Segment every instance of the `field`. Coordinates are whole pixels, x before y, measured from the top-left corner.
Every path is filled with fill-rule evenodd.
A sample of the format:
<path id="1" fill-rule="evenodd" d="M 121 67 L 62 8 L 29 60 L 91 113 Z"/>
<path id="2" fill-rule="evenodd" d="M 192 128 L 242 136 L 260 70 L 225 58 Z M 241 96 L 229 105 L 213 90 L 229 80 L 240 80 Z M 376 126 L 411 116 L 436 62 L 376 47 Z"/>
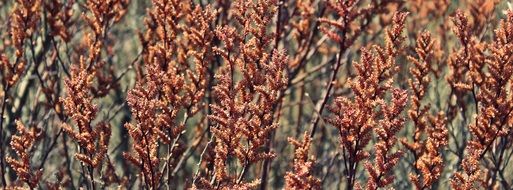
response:
<path id="1" fill-rule="evenodd" d="M 272 189 L 462 189 L 513 189 L 513 101 L 513 5 L 504 0 L 0 0 L 0 188 L 5 189 Z"/>

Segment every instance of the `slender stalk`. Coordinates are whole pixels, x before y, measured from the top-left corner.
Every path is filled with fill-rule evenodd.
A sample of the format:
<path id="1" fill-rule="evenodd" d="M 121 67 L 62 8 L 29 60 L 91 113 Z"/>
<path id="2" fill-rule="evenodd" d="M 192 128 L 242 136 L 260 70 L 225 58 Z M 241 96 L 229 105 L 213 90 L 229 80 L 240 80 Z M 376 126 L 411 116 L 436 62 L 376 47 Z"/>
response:
<path id="1" fill-rule="evenodd" d="M 278 49 L 279 43 L 281 39 L 281 35 L 282 21 L 281 23 L 282 17 L 282 6 L 285 2 L 283 0 L 279 0 L 278 3 L 277 24 L 275 34 L 275 40 L 274 49 Z M 263 164 L 262 166 L 262 170 L 261 179 L 262 181 L 260 185 L 260 190 L 265 190 L 267 185 L 267 180 L 269 169 L 269 164 L 270 160 L 266 159 Z M 270 150 L 270 143 L 266 143 L 265 149 L 267 154 Z M 246 166 L 244 166 L 242 174 L 240 179 L 239 180 L 239 184 L 246 171 Z M 273 141 L 274 137 L 274 132 L 271 136 L 270 142 L 271 141 Z M 280 97 L 280 101 L 282 100 Z M 281 108 L 281 104 L 280 102 L 280 106 Z"/>
<path id="2" fill-rule="evenodd" d="M 338 54 L 337 62 L 336 63 L 334 69 L 333 69 L 331 78 L 328 82 L 327 87 L 325 91 L 323 91 L 322 100 L 317 104 L 315 109 L 316 109 L 319 114 L 315 115 L 313 119 L 311 121 L 310 129 L 311 129 L 310 133 L 310 137 L 313 138 L 320 119 L 321 115 L 323 112 L 331 94 L 332 89 L 335 82 L 337 78 L 337 75 L 342 64 L 342 58 L 343 54 L 345 51 L 345 47 L 341 45 L 341 48 Z M 345 37 L 343 37 L 342 43 L 343 45 L 345 41 Z"/>
<path id="3" fill-rule="evenodd" d="M 4 85 L 4 91 L 2 101 L 2 106 L 0 116 L 0 159 L 1 175 L 2 183 L 4 186 L 5 188 L 7 185 L 5 175 L 6 171 L 4 159 L 5 159 L 5 152 L 3 142 L 4 142 L 3 129 L 3 124 L 5 111 L 7 99 L 7 93 L 9 89 L 9 88 L 5 83 Z"/>
<path id="4" fill-rule="evenodd" d="M 71 161 L 69 156 L 68 156 L 69 154 L 67 142 L 66 134 L 63 134 L 62 136 L 62 140 L 64 147 L 64 151 L 66 163 L 66 169 L 69 176 L 70 177 L 71 187 L 72 190 L 76 189 L 74 185 L 73 175 L 71 169 Z"/>
<path id="5" fill-rule="evenodd" d="M 143 137 L 144 138 L 146 145 L 146 151 L 147 151 L 146 155 L 149 162 L 150 163 L 147 163 L 150 170 L 151 181 L 148 185 L 152 188 L 150 189 L 155 189 L 155 186 L 154 181 L 155 183 L 153 169 L 151 162 L 151 159 L 149 146 L 148 142 L 149 142 L 147 138 L 147 134 L 145 133 L 144 132 Z M 147 177 L 148 176 L 145 176 L 145 180 Z M 144 169 L 144 165 L 143 168 L 141 169 Z M 147 181 L 146 183 L 148 183 Z"/>
<path id="6" fill-rule="evenodd" d="M 199 175 L 202 161 L 203 161 L 204 156 L 207 151 L 208 148 L 213 141 L 214 135 L 211 135 L 210 139 L 205 146 L 201 154 L 200 153 L 200 158 L 197 164 L 197 169 L 194 175 L 193 181 L 192 184 L 195 184 L 200 175 Z"/>
<path id="7" fill-rule="evenodd" d="M 90 187 L 93 189 L 91 190 L 96 190 L 94 179 L 94 168 L 91 166 L 89 166 L 89 173 L 90 183 Z"/>

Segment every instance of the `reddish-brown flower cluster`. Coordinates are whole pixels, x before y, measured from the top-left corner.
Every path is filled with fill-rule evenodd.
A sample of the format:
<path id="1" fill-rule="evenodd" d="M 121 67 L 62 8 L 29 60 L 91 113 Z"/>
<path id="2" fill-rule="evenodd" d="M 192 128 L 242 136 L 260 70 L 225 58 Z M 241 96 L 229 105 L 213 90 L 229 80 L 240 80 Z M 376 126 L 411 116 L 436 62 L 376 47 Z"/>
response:
<path id="1" fill-rule="evenodd" d="M 485 57 L 483 63 L 486 63 L 487 71 L 480 71 L 480 75 L 483 76 L 481 83 L 478 83 L 479 89 L 476 99 L 478 105 L 477 116 L 475 119 L 475 123 L 471 123 L 468 127 L 472 135 L 470 141 L 467 146 L 467 155 L 462 163 L 463 172 L 456 173 L 452 181 L 453 188 L 457 189 L 461 189 L 471 188 L 478 184 L 485 187 L 492 187 L 496 185 L 498 176 L 504 171 L 500 167 L 501 163 L 504 158 L 502 156 L 496 157 L 496 151 L 503 152 L 505 139 L 512 134 L 511 123 L 512 125 L 511 113 L 513 110 L 513 99 L 508 93 L 507 83 L 511 80 L 513 66 L 510 61 L 513 55 L 511 48 L 513 40 L 513 12 L 508 10 L 507 18 L 501 21 L 499 28 L 495 30 L 495 41 L 489 45 L 489 50 L 491 54 Z M 482 169 L 480 161 L 491 159 L 491 166 L 486 166 Z M 507 186 L 507 180 L 503 179 L 500 182 Z M 490 154 L 491 158 L 486 157 Z M 482 176 L 486 173 L 489 175 Z"/>
<path id="2" fill-rule="evenodd" d="M 127 100 L 136 121 L 135 125 L 129 123 L 125 125 L 133 141 L 133 147 L 135 154 L 124 153 L 124 157 L 139 169 L 146 188 L 157 189 L 164 173 L 159 167 L 163 162 L 168 172 L 166 177 L 169 181 L 172 176 L 172 161 L 177 162 L 171 155 L 180 153 L 175 150 L 177 140 L 185 129 L 188 119 L 194 116 L 201 108 L 206 86 L 206 67 L 212 56 L 211 52 L 211 43 L 213 36 L 213 31 L 209 28 L 215 13 L 211 8 L 191 7 L 191 2 L 183 1 L 169 1 L 155 0 L 146 22 L 148 29 L 141 39 L 147 47 L 143 53 L 143 58 L 145 65 L 144 77 L 139 80 L 134 88 L 128 92 Z M 167 145 L 169 157 L 163 160 L 159 156 L 159 147 L 161 143 Z M 177 121 L 183 111 L 184 112 L 183 121 Z M 182 38 L 177 38 L 182 32 L 186 36 Z"/>
<path id="3" fill-rule="evenodd" d="M 141 0 L 15 0 L 0 2 L 0 188 L 83 189 L 262 189 L 274 188 L 297 189 L 381 189 L 388 188 L 411 189 L 513 189 L 513 169 L 513 5 L 499 0 L 432 1 L 374 0 Z"/>
<path id="4" fill-rule="evenodd" d="M 32 0 L 28 1 L 24 0 L 17 0 L 15 6 L 16 6 L 12 14 L 11 21 L 11 27 L 10 35 L 11 33 L 12 44 L 15 50 L 15 55 L 16 59 L 14 63 L 2 52 L 0 52 L 0 62 L 0 69 L 2 72 L 2 83 L 5 88 L 14 85 L 19 79 L 23 73 L 25 69 L 26 62 L 24 57 L 24 48 L 25 40 L 31 38 L 36 29 L 37 25 L 39 21 L 39 13 L 41 6 L 41 0 Z"/>
<path id="5" fill-rule="evenodd" d="M 370 162 L 366 162 L 365 167 L 369 174 L 369 177 L 367 185 L 367 189 L 376 189 L 385 187 L 393 182 L 395 178 L 393 174 L 393 169 L 397 164 L 403 153 L 401 150 L 393 152 L 394 144 L 395 146 L 397 140 L 396 133 L 404 127 L 404 120 L 401 116 L 401 113 L 405 107 L 407 102 L 407 94 L 405 91 L 398 89 L 394 89 L 392 97 L 392 104 L 389 106 L 380 101 L 383 117 L 384 118 L 380 120 L 377 128 L 373 128 L 378 138 L 378 142 L 374 145 L 375 157 L 375 161 L 373 164 Z"/>
<path id="6" fill-rule="evenodd" d="M 410 179 L 414 184 L 417 189 L 422 189 L 431 188 L 440 178 L 444 168 L 444 161 L 441 152 L 447 146 L 448 142 L 448 131 L 446 128 L 446 119 L 444 113 L 440 112 L 437 116 L 428 118 L 430 119 L 431 126 L 425 129 L 425 131 L 427 138 L 422 144 L 421 154 L 418 157 L 414 166 L 417 170 L 417 175 L 410 174 Z"/>
<path id="7" fill-rule="evenodd" d="M 72 67 L 70 79 L 66 80 L 66 89 L 68 96 L 60 101 L 64 104 L 63 105 L 67 116 L 73 120 L 78 131 L 70 124 L 64 123 L 61 126 L 63 131 L 67 133 L 73 140 L 77 142 L 80 148 L 80 152 L 75 154 L 76 159 L 77 159 L 89 167 L 88 171 L 91 188 L 94 188 L 94 168 L 100 166 L 107 153 L 109 141 L 111 134 L 111 129 L 108 123 L 102 121 L 98 123 L 93 122 L 97 116 L 98 110 L 97 106 L 93 104 L 93 96 L 91 91 L 96 70 L 102 65 L 96 65 L 91 69 L 87 69 L 87 65 L 85 59 L 82 58 L 79 66 Z"/>
<path id="8" fill-rule="evenodd" d="M 90 92 L 92 84 L 93 84 L 95 67 L 90 74 L 86 67 L 85 60 L 81 60 L 80 67 L 73 67 L 71 71 L 71 78 L 65 82 L 67 91 L 70 95 L 62 100 L 65 110 L 69 117 L 75 122 L 79 132 L 76 132 L 71 125 L 63 123 L 62 127 L 64 131 L 77 141 L 80 146 L 85 152 L 76 155 L 77 159 L 93 167 L 97 167 L 105 156 L 110 136 L 110 126 L 106 123 L 102 122 L 95 124 L 92 122 L 96 119 L 96 115 L 98 111 L 97 106 L 93 104 L 93 97 Z M 94 142 L 98 140 L 98 144 Z"/>
<path id="9" fill-rule="evenodd" d="M 434 42 L 431 38 L 431 34 L 428 32 L 423 32 L 417 37 L 415 50 L 417 54 L 418 58 L 410 56 L 407 58 L 415 66 L 410 68 L 410 72 L 413 78 L 408 81 L 409 85 L 413 92 L 413 96 L 411 96 L 411 105 L 408 114 L 415 126 L 415 132 L 411 143 L 405 139 L 401 142 L 417 157 L 423 150 L 421 139 L 424 131 L 428 125 L 428 113 L 430 108 L 429 105 L 422 105 L 421 102 L 425 96 L 429 86 L 431 79 L 429 75 L 431 67 L 431 61 L 433 54 L 433 48 Z"/>
<path id="10" fill-rule="evenodd" d="M 17 0 L 16 7 L 13 13 L 12 20 L 11 34 L 12 38 L 13 44 L 16 50 L 15 53 L 16 57 L 21 58 L 24 52 L 23 47 L 26 39 L 30 38 L 33 33 L 35 32 L 37 24 L 39 20 L 39 13 L 41 6 L 42 1 L 38 0 Z"/>
<path id="11" fill-rule="evenodd" d="M 357 168 L 360 162 L 369 157 L 369 153 L 363 149 L 369 144 L 372 137 L 372 131 L 375 130 L 381 140 L 376 146 L 376 158 L 379 159 L 383 168 L 376 170 L 372 168 L 367 163 L 367 169 L 373 177 L 370 178 L 368 188 L 373 189 L 384 186 L 391 183 L 392 179 L 381 179 L 382 175 L 386 175 L 397 162 L 399 158 L 400 154 L 396 154 L 389 157 L 387 154 L 389 150 L 395 143 L 394 134 L 403 127 L 403 123 L 402 119 L 397 118 L 403 109 L 406 103 L 406 93 L 399 90 L 394 90 L 394 102 L 391 107 L 381 106 L 381 113 L 374 111 L 377 107 L 384 104 L 384 96 L 391 87 L 393 76 L 397 69 L 395 62 L 396 57 L 401 48 L 401 44 L 404 39 L 401 35 L 407 13 L 399 13 L 394 15 L 392 28 L 386 30 L 386 43 L 384 49 L 378 46 L 373 46 L 374 53 L 362 47 L 362 55 L 360 63 L 354 63 L 357 74 L 355 78 L 350 81 L 351 88 L 355 96 L 353 102 L 345 97 L 340 97 L 336 99 L 330 109 L 334 113 L 333 117 L 328 118 L 328 122 L 339 130 L 340 143 L 343 150 L 345 171 L 347 179 L 347 188 L 361 187 L 356 180 Z M 386 161 L 389 167 L 382 164 Z M 382 128 L 375 128 L 378 124 Z M 380 160 L 389 158 L 390 160 Z M 379 119 L 383 116 L 383 120 Z"/>
<path id="12" fill-rule="evenodd" d="M 373 16 L 378 15 L 389 5 L 394 4 L 394 1 L 385 0 L 379 2 L 375 1 L 364 8 L 358 8 L 358 1 L 354 0 L 343 0 L 341 1 L 328 1 L 328 6 L 335 11 L 340 19 L 336 20 L 325 18 L 319 18 L 318 22 L 327 24 L 335 28 L 335 30 L 330 30 L 326 28 L 322 27 L 320 29 L 327 37 L 337 43 L 339 47 L 339 51 L 337 55 L 336 62 L 333 68 L 330 79 L 325 90 L 322 94 L 323 98 L 317 103 L 315 109 L 322 114 L 324 109 L 333 90 L 334 85 L 337 79 L 338 73 L 342 65 L 343 56 L 350 46 L 359 38 L 363 31 L 366 31 Z M 320 119 L 320 115 L 315 115 L 311 123 L 311 135 L 312 137 L 315 133 L 317 125 Z M 394 44 L 397 41 L 402 41 L 402 39 L 389 38 Z M 385 53 L 379 48 L 375 47 L 378 54 Z M 378 70 L 382 69 L 386 70 L 387 68 L 378 68 Z M 390 30 L 386 35 L 391 35 Z M 396 26 L 402 28 L 405 26 Z M 362 50 L 363 53 L 366 50 Z"/>
<path id="13" fill-rule="evenodd" d="M 315 158 L 309 158 L 309 152 L 312 140 L 306 132 L 303 137 L 304 138 L 302 142 L 300 142 L 291 138 L 287 140 L 296 147 L 294 154 L 293 170 L 286 173 L 285 178 L 285 189 L 320 189 L 320 180 L 313 175 L 313 166 L 315 162 Z"/>
<path id="14" fill-rule="evenodd" d="M 32 169 L 31 159 L 34 146 L 35 142 L 39 140 L 41 136 L 40 130 L 35 128 L 27 129 L 20 121 L 16 121 L 16 128 L 19 134 L 20 135 L 12 135 L 11 140 L 10 146 L 15 150 L 18 159 L 11 157 L 6 158 L 7 163 L 11 166 L 18 176 L 18 180 L 22 181 L 28 184 L 32 189 L 37 187 L 42 175 L 42 169 L 36 170 Z"/>
<path id="15" fill-rule="evenodd" d="M 74 12 L 71 6 L 74 3 L 71 1 L 64 3 L 59 0 L 52 0 L 44 3 L 44 5 L 46 10 L 48 10 L 48 14 L 46 18 L 51 29 L 52 36 L 58 36 L 66 42 L 69 42 L 71 38 L 71 35 L 67 27 L 71 25 L 71 18 Z"/>
<path id="16" fill-rule="evenodd" d="M 413 123 L 415 130 L 412 137 L 412 142 L 402 138 L 402 142 L 409 151 L 413 154 L 414 160 L 413 166 L 415 173 L 410 173 L 410 178 L 417 189 L 431 188 L 434 183 L 438 180 L 442 172 L 444 164 L 440 153 L 447 144 L 447 132 L 445 115 L 441 111 L 436 117 L 430 115 L 430 105 L 423 105 L 421 102 L 425 97 L 430 85 L 431 79 L 429 75 L 433 70 L 432 65 L 434 62 L 434 46 L 435 42 L 431 37 L 430 32 L 423 32 L 417 38 L 415 51 L 418 57 L 409 56 L 408 60 L 413 63 L 414 67 L 410 68 L 410 73 L 413 77 L 413 80 L 409 80 L 409 85 L 413 92 L 411 99 L 411 105 L 408 114 Z"/>
<path id="17" fill-rule="evenodd" d="M 272 133 L 278 126 L 274 118 L 274 111 L 279 103 L 279 97 L 287 83 L 286 70 L 287 58 L 283 51 L 274 50 L 270 52 L 272 36 L 266 30 L 276 9 L 276 1 L 263 0 L 255 2 L 236 1 L 232 16 L 236 21 L 235 26 L 225 26 L 218 28 L 216 32 L 219 39 L 224 43 L 224 47 L 214 49 L 223 59 L 225 64 L 220 70 L 216 76 L 218 83 L 214 88 L 215 95 L 219 103 L 210 105 L 213 112 L 208 118 L 218 124 L 211 129 L 215 137 L 215 173 L 211 178 L 215 185 L 224 188 L 243 187 L 247 188 L 259 184 L 258 180 L 248 183 L 243 181 L 247 171 L 252 164 L 274 157 L 274 153 L 264 150 Z M 242 169 L 239 174 L 235 175 L 227 170 L 230 158 L 236 158 Z M 200 187 L 214 187 L 208 183 L 207 178 L 203 178 Z M 239 73 L 241 79 L 237 80 Z"/>
<path id="18" fill-rule="evenodd" d="M 79 152 L 74 156 L 88 167 L 89 188 L 95 189 L 94 168 L 99 167 L 106 156 L 111 135 L 111 127 L 109 123 L 105 121 L 96 121 L 98 112 L 98 108 L 93 102 L 95 98 L 105 96 L 113 85 L 113 78 L 103 75 L 103 66 L 108 64 L 100 58 L 102 50 L 105 46 L 103 40 L 110 24 L 119 20 L 124 13 L 123 10 L 127 2 L 123 1 L 88 1 L 86 6 L 91 15 L 83 13 L 82 17 L 88 24 L 92 31 L 85 34 L 84 45 L 87 50 L 88 56 L 80 55 L 78 57 L 79 64 L 71 66 L 71 71 L 69 77 L 65 82 L 66 90 L 68 94 L 65 98 L 61 98 L 66 114 L 70 118 L 75 122 L 76 129 L 71 125 L 64 123 L 62 125 L 62 130 L 78 143 L 80 148 Z M 82 168 L 84 173 L 87 172 Z"/>

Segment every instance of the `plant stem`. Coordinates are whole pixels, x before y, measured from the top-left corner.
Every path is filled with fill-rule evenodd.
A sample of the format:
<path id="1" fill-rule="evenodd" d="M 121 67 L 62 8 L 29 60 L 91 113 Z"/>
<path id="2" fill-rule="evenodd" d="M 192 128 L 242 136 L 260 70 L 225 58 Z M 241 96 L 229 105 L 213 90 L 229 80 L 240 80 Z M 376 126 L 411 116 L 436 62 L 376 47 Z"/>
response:
<path id="1" fill-rule="evenodd" d="M 6 170 L 4 160 L 5 154 L 3 142 L 4 142 L 3 130 L 3 126 L 4 116 L 7 99 L 7 93 L 10 87 L 5 84 L 4 85 L 4 91 L 2 101 L 2 106 L 0 116 L 0 161 L 0 165 L 2 184 L 3 184 L 5 188 L 7 185 L 5 177 Z"/>

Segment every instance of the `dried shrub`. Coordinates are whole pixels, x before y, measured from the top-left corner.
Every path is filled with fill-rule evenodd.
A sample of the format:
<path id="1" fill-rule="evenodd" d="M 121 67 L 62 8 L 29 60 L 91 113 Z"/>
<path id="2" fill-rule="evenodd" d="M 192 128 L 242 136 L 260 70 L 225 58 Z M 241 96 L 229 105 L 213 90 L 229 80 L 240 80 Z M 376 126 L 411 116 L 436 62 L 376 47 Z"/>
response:
<path id="1" fill-rule="evenodd" d="M 414 157 L 413 165 L 415 173 L 410 173 L 410 179 L 414 184 L 416 189 L 420 189 L 431 188 L 438 180 L 443 171 L 444 165 L 444 161 L 441 152 L 448 143 L 448 133 L 446 127 L 446 119 L 443 112 L 439 112 L 437 116 L 433 116 L 429 113 L 431 105 L 422 105 L 421 101 L 423 100 L 429 90 L 429 86 L 431 81 L 430 72 L 433 71 L 432 67 L 434 55 L 433 47 L 435 42 L 431 37 L 431 33 L 427 32 L 422 32 L 417 38 L 417 44 L 415 50 L 418 58 L 410 56 L 407 58 L 413 63 L 414 67 L 410 68 L 410 73 L 414 78 L 409 81 L 409 85 L 413 92 L 413 96 L 411 96 L 411 105 L 408 114 L 414 125 L 415 129 L 411 143 L 406 139 L 402 139 L 402 142 L 408 150 L 410 150 Z"/>
<path id="2" fill-rule="evenodd" d="M 144 0 L 140 1 L 118 0 L 17 0 L 0 2 L 0 188 L 17 189 L 280 189 L 513 189 L 513 118 L 512 72 L 513 5 L 505 1 L 495 0 L 450 1 L 394 0 L 251 0 Z"/>
<path id="3" fill-rule="evenodd" d="M 309 152 L 312 140 L 306 132 L 303 137 L 304 138 L 302 142 L 300 142 L 291 138 L 288 139 L 291 144 L 293 144 L 296 148 L 294 152 L 294 157 L 293 170 L 286 173 L 285 178 L 285 189 L 320 189 L 320 180 L 313 175 L 313 166 L 315 162 L 315 158 L 309 158 Z"/>
<path id="4" fill-rule="evenodd" d="M 32 169 L 31 158 L 31 154 L 37 141 L 39 140 L 41 136 L 40 129 L 33 128 L 27 129 L 20 121 L 16 121 L 16 127 L 19 135 L 12 135 L 11 140 L 10 146 L 15 150 L 16 154 L 19 159 L 11 157 L 7 157 L 6 161 L 15 171 L 18 177 L 18 180 L 25 182 L 31 188 L 36 188 L 41 178 L 43 172 L 42 169 L 36 170 Z"/>
<path id="5" fill-rule="evenodd" d="M 511 134 L 510 120 L 510 114 L 513 109 L 511 102 L 511 98 L 507 93 L 508 85 L 504 82 L 510 80 L 511 76 L 511 66 L 509 61 L 511 56 L 510 49 L 511 36 L 513 17 L 513 12 L 509 11 L 507 14 L 507 19 L 501 21 L 500 27 L 495 30 L 496 37 L 494 42 L 489 45 L 491 54 L 484 59 L 488 70 L 479 72 L 483 77 L 482 83 L 479 83 L 479 91 L 476 98 L 478 110 L 475 122 L 469 124 L 468 128 L 472 135 L 467 147 L 467 154 L 462 163 L 463 171 L 455 173 L 454 177 L 451 182 L 453 188 L 458 189 L 465 189 L 479 186 L 491 188 L 497 184 L 498 173 L 501 172 L 500 166 L 503 158 L 495 158 L 494 152 L 498 150 L 503 152 L 504 146 L 502 142 L 496 145 L 495 141 L 500 141 L 504 142 L 504 138 Z M 491 166 L 481 166 L 481 161 L 486 159 L 488 153 L 492 154 Z M 509 186 L 508 182 L 504 178 L 500 181 L 504 187 Z M 490 175 L 482 175 L 486 173 Z"/>

